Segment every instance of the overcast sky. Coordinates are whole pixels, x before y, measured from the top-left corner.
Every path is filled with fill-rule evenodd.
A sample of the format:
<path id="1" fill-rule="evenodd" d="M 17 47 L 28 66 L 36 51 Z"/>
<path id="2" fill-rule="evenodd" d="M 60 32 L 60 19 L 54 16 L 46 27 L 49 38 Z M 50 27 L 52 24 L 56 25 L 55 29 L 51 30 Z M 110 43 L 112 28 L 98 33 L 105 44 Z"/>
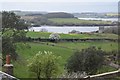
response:
<path id="1" fill-rule="evenodd" d="M 120 0 L 35 0 L 37 1 L 33 0 L 9 0 L 11 1 L 7 0 L 1 0 L 0 3 L 1 3 L 0 10 L 15 10 L 30 11 L 40 11 L 55 12 L 72 12 L 70 13 L 75 12 L 117 12 L 118 10 L 118 1 Z"/>
<path id="2" fill-rule="evenodd" d="M 36 2 L 34 1 L 39 2 L 118 2 L 120 0 L 0 0 L 0 2 Z"/>

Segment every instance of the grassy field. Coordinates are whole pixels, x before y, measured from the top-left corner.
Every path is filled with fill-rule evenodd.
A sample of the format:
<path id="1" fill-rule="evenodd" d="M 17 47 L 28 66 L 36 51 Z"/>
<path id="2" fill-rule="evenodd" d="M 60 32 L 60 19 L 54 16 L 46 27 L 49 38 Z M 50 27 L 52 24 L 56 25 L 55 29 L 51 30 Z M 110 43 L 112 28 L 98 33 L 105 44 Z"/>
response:
<path id="1" fill-rule="evenodd" d="M 14 67 L 14 75 L 19 78 L 32 78 L 36 76 L 32 73 L 28 71 L 28 67 L 27 66 L 29 61 L 28 60 L 32 58 L 34 55 L 40 51 L 51 51 L 57 56 L 61 56 L 60 62 L 61 72 L 62 74 L 64 71 L 64 66 L 66 63 L 68 58 L 77 50 L 79 50 L 90 47 L 91 46 L 101 47 L 104 50 L 109 52 L 110 51 L 114 50 L 118 50 L 118 44 L 115 42 L 111 42 L 105 41 L 107 42 L 73 42 L 75 43 L 71 42 L 61 42 L 57 43 L 45 42 L 39 42 L 35 43 L 31 42 L 27 42 L 26 44 L 22 43 L 17 43 L 17 52 L 19 56 L 17 61 L 13 61 Z M 118 36 L 114 34 L 99 34 L 95 33 L 97 34 L 58 34 L 62 37 L 60 38 L 113 38 L 111 39 L 116 38 L 114 39 L 118 38 Z M 27 37 L 37 38 L 41 37 L 42 38 L 49 38 L 49 35 L 52 33 L 44 32 L 28 32 L 27 35 Z M 115 69 L 108 66 L 104 66 L 97 72 L 100 73 L 110 71 L 116 70 Z"/>
<path id="2" fill-rule="evenodd" d="M 71 38 L 73 38 L 71 39 L 76 38 L 80 39 L 83 38 L 104 38 L 117 39 L 118 37 L 119 36 L 115 34 L 101 33 L 102 34 L 98 33 L 92 33 L 90 34 L 59 34 L 61 38 L 68 38 L 66 39 Z M 49 38 L 49 35 L 52 33 L 46 32 L 31 32 L 33 31 L 27 33 L 27 37 L 38 38 Z"/>
<path id="3" fill-rule="evenodd" d="M 66 61 L 64 60 L 68 59 L 68 58 L 73 52 L 73 50 L 62 48 L 57 47 L 53 46 L 49 46 L 44 44 L 34 43 L 26 43 L 29 45 L 20 44 L 19 42 L 17 49 L 18 54 L 19 52 L 19 58 L 17 62 L 14 62 L 14 67 L 15 65 L 14 72 L 15 76 L 19 77 L 20 78 L 26 78 L 31 77 L 33 76 L 29 76 L 30 71 L 29 73 L 28 70 L 27 66 L 28 62 L 27 60 L 28 60 L 34 56 L 34 55 L 40 51 L 52 51 L 54 54 L 62 57 L 62 59 L 60 59 L 61 71 L 63 71 L 63 67 Z"/>
<path id="4" fill-rule="evenodd" d="M 44 32 L 34 32 L 30 31 L 32 32 L 27 32 L 27 36 L 26 34 L 27 37 L 38 38 L 49 38 L 49 35 L 52 33 Z"/>
<path id="5" fill-rule="evenodd" d="M 29 42 L 25 44 L 23 43 L 17 43 L 17 52 L 19 56 L 17 61 L 15 63 L 13 60 L 14 68 L 14 75 L 19 78 L 29 78 L 27 77 L 31 78 L 34 77 L 34 74 L 29 72 L 28 70 L 27 63 L 28 65 L 28 60 L 32 58 L 34 55 L 40 51 L 44 51 L 44 50 L 48 51 L 52 51 L 55 55 L 60 56 L 61 56 L 60 63 L 59 61 L 61 69 L 61 73 L 64 72 L 64 66 L 67 61 L 67 60 L 73 53 L 76 49 L 80 50 L 84 48 L 86 48 L 90 46 L 95 46 L 100 47 L 104 50 L 109 51 L 113 50 L 117 50 L 118 44 L 114 42 L 88 42 L 76 43 L 78 42 L 74 43 L 70 42 L 63 43 L 52 43 L 48 42 L 48 44 L 46 43 L 29 43 Z M 115 69 L 108 66 L 104 66 L 104 68 L 103 66 L 104 70 L 102 69 L 99 70 L 99 73 L 109 71 L 115 70 Z M 52 45 L 54 44 L 54 46 Z"/>
<path id="6" fill-rule="evenodd" d="M 100 47 L 105 51 L 110 51 L 119 49 L 118 48 L 118 44 L 114 42 L 109 42 L 105 41 L 107 42 L 84 42 L 76 43 L 78 42 L 72 43 L 73 42 L 63 43 L 58 43 L 57 45 L 66 47 L 71 49 L 75 49 L 79 50 L 90 47 L 91 46 L 95 46 L 99 48 Z"/>
<path id="7" fill-rule="evenodd" d="M 47 19 L 55 23 L 60 24 L 87 24 L 85 25 L 92 24 L 112 24 L 112 22 L 110 21 L 103 21 L 89 20 L 82 20 L 75 18 L 50 18 L 52 19 Z"/>

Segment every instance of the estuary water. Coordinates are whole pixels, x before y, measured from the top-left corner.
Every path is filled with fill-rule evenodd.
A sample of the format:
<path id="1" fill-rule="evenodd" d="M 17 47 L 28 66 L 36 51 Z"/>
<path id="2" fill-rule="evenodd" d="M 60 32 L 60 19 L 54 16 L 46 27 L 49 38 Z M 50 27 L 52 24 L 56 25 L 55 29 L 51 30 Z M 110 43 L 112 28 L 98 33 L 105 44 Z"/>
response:
<path id="1" fill-rule="evenodd" d="M 115 22 L 113 21 L 118 21 L 118 18 L 79 18 L 77 19 L 88 20 L 99 20 L 106 21 L 110 21 Z"/>
<path id="2" fill-rule="evenodd" d="M 94 27 L 96 26 L 92 27 L 88 26 L 76 26 L 78 27 L 74 26 L 58 26 L 60 27 L 56 26 L 43 26 L 39 27 L 33 27 L 29 28 L 29 31 L 34 31 L 38 32 L 42 30 L 43 29 L 47 30 L 48 32 L 59 33 L 66 33 L 66 34 L 72 31 L 73 30 L 79 31 L 82 32 L 89 32 L 98 31 L 99 29 L 99 27 L 98 26 Z"/>

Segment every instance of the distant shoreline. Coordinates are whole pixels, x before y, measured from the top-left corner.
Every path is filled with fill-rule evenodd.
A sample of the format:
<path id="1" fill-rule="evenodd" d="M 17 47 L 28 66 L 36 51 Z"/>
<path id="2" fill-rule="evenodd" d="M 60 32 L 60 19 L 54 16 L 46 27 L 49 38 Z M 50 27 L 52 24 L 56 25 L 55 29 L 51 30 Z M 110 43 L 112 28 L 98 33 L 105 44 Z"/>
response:
<path id="1" fill-rule="evenodd" d="M 86 25 L 84 25 L 80 24 L 82 25 L 45 25 L 33 26 L 30 27 L 38 27 L 45 26 L 54 27 L 52 26 L 59 27 L 75 27 L 73 26 L 78 27 L 94 27 L 107 26 L 118 26 L 113 24 L 109 25 L 88 25 L 90 24 Z"/>

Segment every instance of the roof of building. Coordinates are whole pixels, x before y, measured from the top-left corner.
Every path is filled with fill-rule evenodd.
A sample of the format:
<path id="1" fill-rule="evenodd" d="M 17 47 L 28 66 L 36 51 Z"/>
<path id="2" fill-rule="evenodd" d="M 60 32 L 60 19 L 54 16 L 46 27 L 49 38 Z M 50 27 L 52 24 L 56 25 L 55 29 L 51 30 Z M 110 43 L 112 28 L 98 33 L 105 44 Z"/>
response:
<path id="1" fill-rule="evenodd" d="M 8 79 L 13 80 L 20 80 L 15 77 L 8 74 L 4 72 L 0 71 L 0 80 L 5 79 L 10 80 Z"/>

